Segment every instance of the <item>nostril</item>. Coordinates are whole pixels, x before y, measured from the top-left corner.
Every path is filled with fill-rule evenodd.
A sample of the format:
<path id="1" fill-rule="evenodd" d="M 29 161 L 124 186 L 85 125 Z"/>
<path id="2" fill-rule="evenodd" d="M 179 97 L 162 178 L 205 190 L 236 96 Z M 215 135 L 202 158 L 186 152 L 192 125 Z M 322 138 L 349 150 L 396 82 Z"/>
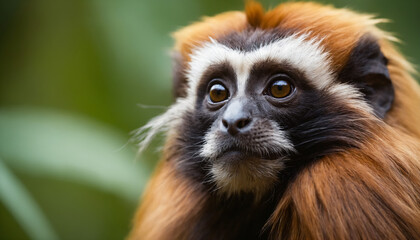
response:
<path id="1" fill-rule="evenodd" d="M 251 118 L 247 118 L 243 117 L 245 118 L 234 119 L 222 118 L 221 121 L 220 128 L 221 126 L 222 130 L 227 132 L 231 135 L 233 136 L 241 132 L 244 133 L 249 129 L 246 129 L 246 128 L 252 121 L 252 119 Z"/>
<path id="2" fill-rule="evenodd" d="M 247 118 L 243 119 L 241 119 L 236 122 L 236 127 L 240 129 L 246 127 L 251 121 L 251 119 Z"/>
<path id="3" fill-rule="evenodd" d="M 222 119 L 222 123 L 225 128 L 228 128 L 229 124 L 228 123 L 225 119 Z"/>

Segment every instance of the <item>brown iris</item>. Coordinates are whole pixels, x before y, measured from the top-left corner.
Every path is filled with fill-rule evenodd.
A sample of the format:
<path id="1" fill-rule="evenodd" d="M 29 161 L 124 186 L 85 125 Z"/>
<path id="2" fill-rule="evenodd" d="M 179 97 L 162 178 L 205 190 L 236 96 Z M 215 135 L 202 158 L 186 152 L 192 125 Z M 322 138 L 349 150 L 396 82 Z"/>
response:
<path id="1" fill-rule="evenodd" d="M 276 98 L 283 98 L 289 96 L 292 91 L 292 87 L 290 83 L 288 81 L 284 80 L 280 80 L 273 82 L 273 83 L 270 88 L 270 95 Z"/>
<path id="2" fill-rule="evenodd" d="M 223 101 L 227 99 L 228 97 L 228 92 L 226 88 L 222 85 L 217 83 L 213 85 L 212 85 L 209 91 L 210 100 L 215 103 Z"/>

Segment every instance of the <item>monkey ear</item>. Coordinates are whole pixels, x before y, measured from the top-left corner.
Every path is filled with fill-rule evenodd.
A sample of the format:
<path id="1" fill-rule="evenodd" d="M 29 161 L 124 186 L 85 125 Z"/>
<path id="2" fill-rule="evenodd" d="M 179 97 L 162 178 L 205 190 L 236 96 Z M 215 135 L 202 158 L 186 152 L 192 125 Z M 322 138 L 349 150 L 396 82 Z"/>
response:
<path id="1" fill-rule="evenodd" d="M 381 51 L 379 45 L 373 37 L 369 36 L 363 36 L 359 41 L 357 45 L 353 50 L 347 63 L 339 75 L 339 80 L 345 82 L 349 83 L 357 87 L 364 95 L 365 100 L 371 105 L 377 117 L 384 118 L 387 112 L 391 109 L 394 98 L 394 89 L 387 66 L 388 61 Z"/>
<path id="2" fill-rule="evenodd" d="M 186 96 L 187 85 L 187 81 L 185 73 L 185 63 L 182 54 L 178 52 L 172 52 L 173 70 L 172 68 L 173 78 L 173 94 L 175 98 L 184 97 Z"/>

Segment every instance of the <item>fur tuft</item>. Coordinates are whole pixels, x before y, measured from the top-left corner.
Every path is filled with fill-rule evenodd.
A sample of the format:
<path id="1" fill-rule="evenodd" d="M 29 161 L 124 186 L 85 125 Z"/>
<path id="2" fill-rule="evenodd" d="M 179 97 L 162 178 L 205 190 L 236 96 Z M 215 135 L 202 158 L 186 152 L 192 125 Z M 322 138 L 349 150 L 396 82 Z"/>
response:
<path id="1" fill-rule="evenodd" d="M 160 115 L 153 118 L 145 125 L 137 130 L 133 133 L 133 137 L 134 141 L 138 143 L 139 148 L 138 152 L 140 153 L 144 151 L 148 146 L 151 142 L 155 136 L 161 133 L 167 133 L 171 129 L 176 129 L 182 117 L 191 105 L 187 103 L 187 99 L 183 98 L 179 98 L 176 103 L 169 107 L 167 111 Z"/>
<path id="2" fill-rule="evenodd" d="M 261 25 L 262 22 L 264 17 L 265 11 L 263 7 L 260 3 L 251 0 L 249 1 L 248 1 L 246 5 L 245 10 L 246 17 L 248 22 L 252 27 L 257 28 Z"/>

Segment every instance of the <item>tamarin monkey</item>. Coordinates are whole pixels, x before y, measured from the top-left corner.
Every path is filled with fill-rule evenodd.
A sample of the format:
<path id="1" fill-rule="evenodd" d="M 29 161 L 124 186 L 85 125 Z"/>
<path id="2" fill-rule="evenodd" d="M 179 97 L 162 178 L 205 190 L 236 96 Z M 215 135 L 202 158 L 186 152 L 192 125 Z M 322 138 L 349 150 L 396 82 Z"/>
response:
<path id="1" fill-rule="evenodd" d="M 142 198 L 129 239 L 369 239 L 420 239 L 420 87 L 412 77 L 413 68 L 396 49 L 393 44 L 396 40 L 393 36 L 377 28 L 376 24 L 385 21 L 371 16 L 308 2 L 288 2 L 266 12 L 258 2 L 248 2 L 244 12 L 226 12 L 185 27 L 175 33 L 174 59 L 175 63 L 174 82 L 176 101 L 165 113 L 153 119 L 139 130 L 142 151 L 157 132 L 165 132 L 167 136 L 162 159 Z"/>

